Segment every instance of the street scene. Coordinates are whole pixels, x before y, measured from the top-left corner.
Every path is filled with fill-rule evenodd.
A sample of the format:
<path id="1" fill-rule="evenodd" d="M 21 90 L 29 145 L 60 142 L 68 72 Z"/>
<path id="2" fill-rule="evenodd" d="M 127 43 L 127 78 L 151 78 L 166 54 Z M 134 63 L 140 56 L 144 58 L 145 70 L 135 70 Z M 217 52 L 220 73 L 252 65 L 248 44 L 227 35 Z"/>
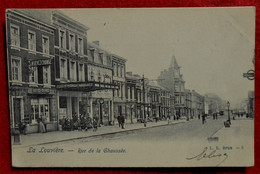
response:
<path id="1" fill-rule="evenodd" d="M 254 8 L 233 8 L 225 9 L 210 8 L 205 10 L 177 9 L 116 9 L 10 9 L 6 11 L 7 51 L 9 90 L 10 127 L 13 166 L 22 167 L 97 167 L 130 167 L 138 166 L 142 167 L 223 166 L 249 166 L 254 164 L 254 43 Z M 234 161 L 242 155 L 241 162 Z M 155 156 L 160 156 L 162 160 L 158 160 Z M 102 153 L 106 156 L 99 157 Z M 44 162 L 38 161 L 45 158 Z"/>

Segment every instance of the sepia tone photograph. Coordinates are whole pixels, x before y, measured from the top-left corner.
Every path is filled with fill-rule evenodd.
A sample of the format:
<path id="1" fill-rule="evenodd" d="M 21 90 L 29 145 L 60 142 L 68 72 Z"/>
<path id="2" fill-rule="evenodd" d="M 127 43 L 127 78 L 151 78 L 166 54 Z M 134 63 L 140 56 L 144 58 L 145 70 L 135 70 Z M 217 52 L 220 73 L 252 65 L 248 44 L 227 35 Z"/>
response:
<path id="1" fill-rule="evenodd" d="M 12 158 L 12 167 L 217 167 L 237 167 L 254 166 L 254 111 L 255 23 L 255 7 L 225 7 L 221 8 L 178 8 L 66 9 L 6 9 L 6 26 L 10 127 Z"/>

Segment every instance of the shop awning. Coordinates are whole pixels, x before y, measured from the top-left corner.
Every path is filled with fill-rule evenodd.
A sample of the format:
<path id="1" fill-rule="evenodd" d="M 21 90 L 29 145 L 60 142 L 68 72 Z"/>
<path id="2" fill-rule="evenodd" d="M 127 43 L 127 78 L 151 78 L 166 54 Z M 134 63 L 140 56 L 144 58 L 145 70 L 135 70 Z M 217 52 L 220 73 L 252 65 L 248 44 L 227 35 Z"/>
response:
<path id="1" fill-rule="evenodd" d="M 119 89 L 119 86 L 117 84 L 111 83 L 100 82 L 96 82 L 92 81 L 94 82 L 71 82 L 57 85 L 57 89 L 67 91 L 82 91 L 87 92 L 101 90 L 115 89 Z"/>

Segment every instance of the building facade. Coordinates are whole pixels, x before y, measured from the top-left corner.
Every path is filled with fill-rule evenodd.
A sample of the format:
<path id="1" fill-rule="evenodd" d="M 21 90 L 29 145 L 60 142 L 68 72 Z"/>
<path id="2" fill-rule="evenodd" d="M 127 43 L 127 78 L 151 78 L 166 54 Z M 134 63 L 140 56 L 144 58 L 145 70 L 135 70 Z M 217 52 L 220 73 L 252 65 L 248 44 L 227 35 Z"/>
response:
<path id="1" fill-rule="evenodd" d="M 126 104 L 126 74 L 125 69 L 126 59 L 114 54 L 111 55 L 112 61 L 113 79 L 113 83 L 117 85 L 118 87 L 118 89 L 113 90 L 113 102 L 114 118 L 115 118 L 120 115 L 122 115 L 126 118 L 127 117 Z"/>
<path id="2" fill-rule="evenodd" d="M 204 100 L 204 96 L 200 95 L 199 93 L 194 90 L 193 89 L 191 93 L 192 99 L 192 103 L 191 116 L 196 118 L 203 115 L 205 112 Z"/>
<path id="3" fill-rule="evenodd" d="M 185 116 L 187 112 L 186 105 L 185 83 L 185 82 L 181 73 L 180 72 L 180 67 L 177 62 L 175 56 L 173 56 L 171 61 L 170 66 L 167 70 L 162 71 L 158 78 L 159 79 L 164 79 L 159 81 L 158 80 L 159 86 L 160 85 L 170 91 L 172 96 L 174 96 L 171 100 L 172 106 L 173 104 L 174 101 L 174 109 L 171 109 L 171 113 L 173 116 L 173 114 L 177 116 L 178 117 Z"/>
<path id="4" fill-rule="evenodd" d="M 8 65 L 9 83 L 10 119 L 11 129 L 23 122 L 27 123 L 27 133 L 38 132 L 38 125 L 39 119 L 44 119 L 47 126 L 47 130 L 49 131 L 57 129 L 57 111 L 55 82 L 54 71 L 54 40 L 55 28 L 52 26 L 41 22 L 17 10 L 9 10 L 6 12 L 7 38 L 7 52 L 8 56 L 7 59 Z"/>

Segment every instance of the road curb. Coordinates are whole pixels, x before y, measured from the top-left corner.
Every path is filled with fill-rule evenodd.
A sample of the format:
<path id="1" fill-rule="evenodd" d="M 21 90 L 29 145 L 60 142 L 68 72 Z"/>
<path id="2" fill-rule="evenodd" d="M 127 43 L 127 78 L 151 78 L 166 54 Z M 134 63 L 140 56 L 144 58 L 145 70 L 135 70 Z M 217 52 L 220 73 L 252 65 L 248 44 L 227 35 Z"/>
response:
<path id="1" fill-rule="evenodd" d="M 15 146 L 17 145 L 12 145 L 12 148 L 22 148 L 32 146 L 36 146 L 52 144 L 63 142 L 75 140 L 77 140 L 89 138 L 98 137 L 98 136 L 111 135 L 119 133 L 129 132 L 139 130 L 152 128 L 166 126 L 178 124 L 187 122 L 185 119 L 184 121 L 171 123 L 170 124 L 156 125 L 148 127 L 143 127 L 137 128 L 126 130 L 117 131 L 113 132 L 104 133 L 93 135 L 92 135 L 81 137 L 72 138 L 60 140 L 48 142 L 41 143 L 28 145 L 21 146 L 23 145 Z"/>

